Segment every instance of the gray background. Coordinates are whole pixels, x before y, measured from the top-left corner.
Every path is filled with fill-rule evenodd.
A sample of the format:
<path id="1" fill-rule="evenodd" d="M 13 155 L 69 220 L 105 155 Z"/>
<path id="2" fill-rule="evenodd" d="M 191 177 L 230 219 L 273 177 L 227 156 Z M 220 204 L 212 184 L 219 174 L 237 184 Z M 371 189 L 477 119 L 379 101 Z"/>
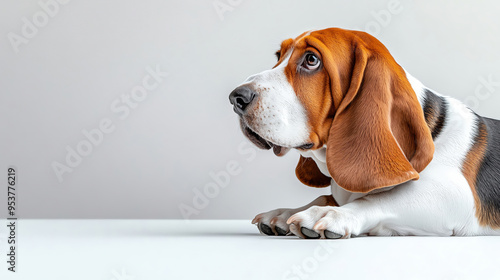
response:
<path id="1" fill-rule="evenodd" d="M 425 84 L 442 93 L 465 101 L 482 115 L 499 118 L 500 85 L 485 86 L 483 80 L 500 81 L 500 24 L 498 1 L 399 1 L 401 10 L 381 20 L 381 14 L 387 15 L 389 1 L 226 1 L 173 1 L 153 0 L 131 1 L 73 1 L 59 6 L 59 11 L 15 52 L 8 38 L 10 31 L 20 35 L 24 17 L 32 22 L 33 15 L 42 10 L 37 1 L 3 1 L 0 10 L 0 105 L 1 151 L 0 164 L 3 175 L 10 164 L 18 167 L 19 215 L 25 218 L 181 218 L 180 205 L 190 206 L 197 211 L 190 219 L 216 218 L 252 218 L 257 213 L 280 207 L 299 206 L 330 190 L 306 188 L 295 178 L 294 169 L 299 156 L 295 151 L 278 159 L 269 151 L 256 150 L 244 139 L 227 98 L 229 92 L 249 75 L 270 68 L 275 62 L 274 54 L 282 40 L 312 29 L 339 27 L 369 31 L 384 43 L 402 66 Z M 107 118 L 114 124 L 114 131 L 104 135 L 103 141 L 70 172 L 63 174 L 63 182 L 59 181 L 52 167 L 53 162 L 65 163 L 66 146 L 74 149 L 85 137 L 81 132 L 98 128 L 100 121 Z M 124 120 L 109 108 L 112 103 L 141 83 L 149 67 L 158 67 L 169 74 Z M 229 183 L 205 200 L 203 207 L 193 207 L 196 192 L 216 183 L 209 173 L 225 170 L 228 165 L 238 164 L 238 174 L 229 176 Z M 220 3 L 233 6 L 220 17 L 214 5 Z M 6 191 L 0 191 L 0 201 L 5 201 Z"/>

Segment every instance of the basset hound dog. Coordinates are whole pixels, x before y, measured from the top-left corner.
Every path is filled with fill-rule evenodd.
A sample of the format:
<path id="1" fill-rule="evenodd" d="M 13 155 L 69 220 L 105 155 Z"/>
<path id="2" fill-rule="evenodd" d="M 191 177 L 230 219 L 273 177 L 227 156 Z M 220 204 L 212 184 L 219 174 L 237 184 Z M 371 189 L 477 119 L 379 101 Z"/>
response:
<path id="1" fill-rule="evenodd" d="M 245 136 L 259 148 L 272 149 L 277 156 L 283 156 L 292 148 L 298 150 L 300 157 L 295 174 L 303 184 L 316 188 L 331 187 L 331 195 L 321 196 L 305 206 L 295 209 L 279 209 L 257 215 L 252 222 L 256 224 L 260 232 L 267 235 L 295 235 L 302 238 L 347 238 L 363 235 L 393 236 L 398 235 L 462 236 L 500 234 L 500 121 L 480 116 L 454 98 L 442 95 L 426 87 L 399 65 L 380 41 L 364 32 L 331 28 L 303 33 L 297 38 L 284 40 L 277 54 L 278 62 L 273 68 L 251 76 L 234 90 L 228 98 L 239 116 L 241 128 Z"/>

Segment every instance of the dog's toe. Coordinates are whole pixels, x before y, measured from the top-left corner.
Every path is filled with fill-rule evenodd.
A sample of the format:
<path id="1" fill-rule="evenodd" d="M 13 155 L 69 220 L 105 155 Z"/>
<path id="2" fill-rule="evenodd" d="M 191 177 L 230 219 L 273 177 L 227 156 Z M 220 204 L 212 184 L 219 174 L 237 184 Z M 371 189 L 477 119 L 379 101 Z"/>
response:
<path id="1" fill-rule="evenodd" d="M 290 234 L 289 226 L 286 222 L 289 217 L 293 214 L 295 210 L 286 208 L 280 208 L 267 212 L 259 214 L 253 219 L 252 223 L 256 224 L 260 232 L 265 235 L 274 236 L 284 236 Z"/>
<path id="2" fill-rule="evenodd" d="M 307 238 L 313 239 L 317 239 L 320 238 L 320 234 L 316 232 L 313 230 L 309 229 L 305 227 L 301 227 L 301 231 L 303 235 Z"/>
<path id="3" fill-rule="evenodd" d="M 342 237 L 342 235 L 340 234 L 338 234 L 328 230 L 325 230 L 324 232 L 325 238 L 330 239 L 338 239 Z"/>
<path id="4" fill-rule="evenodd" d="M 277 226 L 276 225 L 275 229 L 278 235 L 279 236 L 283 236 L 287 235 L 287 231 Z"/>
<path id="5" fill-rule="evenodd" d="M 275 235 L 271 228 L 267 225 L 262 223 L 261 222 L 260 227 L 261 232 L 267 235 L 273 235 L 273 236 Z"/>

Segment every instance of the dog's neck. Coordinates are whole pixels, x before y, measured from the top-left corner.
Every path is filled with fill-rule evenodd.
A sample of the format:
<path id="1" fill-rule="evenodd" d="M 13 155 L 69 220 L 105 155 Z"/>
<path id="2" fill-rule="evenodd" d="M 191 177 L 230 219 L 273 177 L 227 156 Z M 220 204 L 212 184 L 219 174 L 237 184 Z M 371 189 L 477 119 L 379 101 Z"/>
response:
<path id="1" fill-rule="evenodd" d="M 432 137 L 434 139 L 440 134 L 444 126 L 445 126 L 447 109 L 448 106 L 445 99 L 443 96 L 430 89 L 426 87 L 418 80 L 408 73 L 406 72 L 407 79 L 408 79 L 414 91 L 417 96 L 418 100 L 422 107 L 424 114 L 425 120 L 427 124 L 431 131 Z"/>
<path id="2" fill-rule="evenodd" d="M 368 193 L 356 193 L 350 192 L 342 188 L 331 178 L 331 189 L 332 195 L 340 206 L 353 201 L 358 198 L 365 196 Z M 326 144 L 321 148 L 316 150 L 302 151 L 298 151 L 303 157 L 312 158 L 315 162 L 321 172 L 326 176 L 332 178 L 328 170 L 326 160 Z"/>

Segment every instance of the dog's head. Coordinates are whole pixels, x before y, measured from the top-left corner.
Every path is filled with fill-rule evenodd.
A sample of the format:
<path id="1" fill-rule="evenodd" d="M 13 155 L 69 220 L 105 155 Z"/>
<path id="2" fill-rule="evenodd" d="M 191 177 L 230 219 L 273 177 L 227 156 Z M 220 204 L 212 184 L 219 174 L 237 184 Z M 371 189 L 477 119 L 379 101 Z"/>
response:
<path id="1" fill-rule="evenodd" d="M 240 118 L 241 127 L 245 135 L 257 146 L 264 149 L 271 149 L 280 157 L 292 148 L 303 151 L 319 149 L 326 145 L 326 160 L 329 173 L 338 185 L 351 192 L 365 192 L 402 183 L 419 177 L 418 173 L 422 171 L 432 159 L 434 147 L 430 131 L 425 121 L 422 109 L 404 71 L 395 61 L 383 44 L 367 33 L 332 28 L 304 33 L 297 38 L 283 41 L 277 54 L 278 62 L 272 69 L 251 76 L 231 93 L 229 98 Z M 301 156 L 296 172 L 298 178 L 305 184 L 316 187 L 322 187 L 330 184 L 330 178 L 321 173 L 313 160 Z"/>

